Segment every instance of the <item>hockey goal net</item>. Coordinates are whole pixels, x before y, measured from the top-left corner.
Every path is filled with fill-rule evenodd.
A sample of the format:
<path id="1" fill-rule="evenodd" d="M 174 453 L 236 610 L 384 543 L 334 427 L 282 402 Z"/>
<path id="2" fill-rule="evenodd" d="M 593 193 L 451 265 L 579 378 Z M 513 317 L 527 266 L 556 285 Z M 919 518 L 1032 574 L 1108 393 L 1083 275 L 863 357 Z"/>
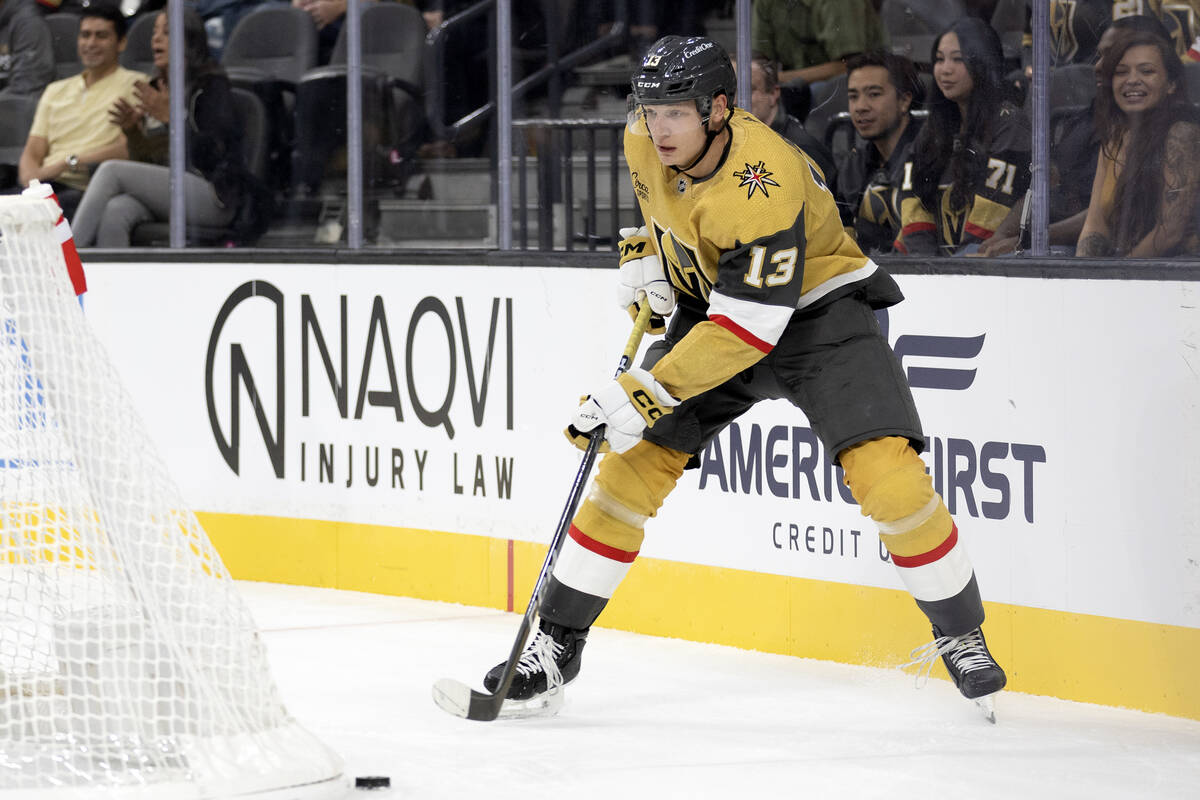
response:
<path id="1" fill-rule="evenodd" d="M 277 692 L 255 624 L 219 557 L 167 473 L 109 359 L 89 327 L 72 290 L 54 228 L 58 213 L 52 201 L 0 197 L 0 797 L 116 796 L 206 798 L 244 795 L 306 797 L 341 793 L 341 760 L 288 715 Z"/>

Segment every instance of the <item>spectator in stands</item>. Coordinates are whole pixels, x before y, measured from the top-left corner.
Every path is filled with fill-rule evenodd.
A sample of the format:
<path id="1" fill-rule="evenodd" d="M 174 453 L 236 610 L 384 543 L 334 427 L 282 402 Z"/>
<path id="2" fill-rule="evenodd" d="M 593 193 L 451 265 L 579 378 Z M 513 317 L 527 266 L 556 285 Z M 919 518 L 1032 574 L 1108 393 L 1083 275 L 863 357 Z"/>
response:
<path id="1" fill-rule="evenodd" d="M 1158 36 L 1138 31 L 1119 31 L 1099 63 L 1102 90 L 1096 98 L 1096 122 L 1102 145 L 1086 219 L 1076 251 L 1081 256 L 1126 256 L 1142 258 L 1200 253 L 1195 217 L 1200 181 L 1200 113 L 1188 102 L 1182 65 L 1170 44 Z"/>
<path id="2" fill-rule="evenodd" d="M 1113 21 L 1113 0 L 1076 0 L 1070 8 L 1055 0 L 1050 6 L 1051 22 L 1049 31 L 1051 66 L 1060 66 L 1075 63 L 1087 63 L 1096 59 L 1097 47 L 1101 34 Z M 1025 32 L 1022 44 L 1021 61 L 1026 78 L 1032 77 L 1032 11 L 1027 7 Z"/>
<path id="3" fill-rule="evenodd" d="M 921 103 L 924 93 L 915 65 L 905 57 L 877 50 L 848 58 L 848 108 L 857 137 L 845 160 L 839 165 L 836 195 L 844 224 L 852 229 L 863 252 L 889 252 L 900 231 L 900 211 L 896 202 L 905 164 L 910 160 L 912 144 L 921 126 L 911 114 L 914 104 Z"/>
<path id="4" fill-rule="evenodd" d="M 118 98 L 110 115 L 125 133 L 132 161 L 112 160 L 101 163 L 85 192 L 73 223 L 77 246 L 129 247 L 133 230 L 139 223 L 168 218 L 170 199 L 167 132 L 170 120 L 168 73 L 169 60 L 167 15 L 163 12 L 156 18 L 152 44 L 157 77 L 149 83 L 139 82 L 135 85 L 136 107 Z M 255 180 L 247 171 L 242 158 L 240 125 L 236 116 L 230 81 L 210 55 L 203 20 L 190 8 L 184 12 L 185 87 L 189 116 L 187 127 L 188 170 L 183 182 L 189 223 L 210 226 L 223 226 L 252 217 L 242 204 L 254 202 L 258 194 Z M 231 240 L 239 237 L 238 229 L 231 232 Z"/>
<path id="5" fill-rule="evenodd" d="M 1053 123 L 1049 170 L 1049 213 L 1048 244 L 1074 252 L 1085 222 L 1100 151 L 1100 140 L 1095 121 L 1096 105 L 1095 98 L 1086 106 L 1051 118 Z M 1099 38 L 1095 51 L 1098 58 L 1103 58 L 1118 31 L 1141 31 L 1171 42 L 1170 33 L 1156 16 L 1149 14 L 1134 14 L 1113 20 Z M 1021 235 L 1016 217 L 1010 216 L 997 230 L 995 235 L 980 247 L 979 254 L 985 256 L 997 256 L 1015 252 Z M 1099 59 L 1094 66 L 1097 83 L 1101 81 Z"/>
<path id="6" fill-rule="evenodd" d="M 932 48 L 934 86 L 928 106 L 929 116 L 913 146 L 913 157 L 906 165 L 900 192 L 901 233 L 894 246 L 899 253 L 952 255 L 973 252 L 981 242 L 989 239 L 1008 214 L 1019 214 L 1022 200 L 1030 181 L 1031 126 L 1027 116 L 1005 98 L 1002 51 L 998 35 L 988 24 L 975 17 L 962 17 L 937 37 Z"/>
<path id="7" fill-rule="evenodd" d="M 135 82 L 148 80 L 147 76 L 123 68 L 117 61 L 125 46 L 126 19 L 116 2 L 94 2 L 82 9 L 77 42 L 78 55 L 84 68 L 81 74 L 51 83 L 41 95 L 19 165 L 19 181 L 22 188 L 35 179 L 51 185 L 57 195 L 65 215 L 71 219 L 90 177 L 90 169 L 104 160 L 129 158 L 125 138 L 120 128 L 107 117 L 108 110 L 118 98 L 132 99 Z"/>
<path id="8" fill-rule="evenodd" d="M 259 5 L 273 0 L 188 0 L 189 7 L 196 11 L 204 21 L 209 40 L 209 45 L 214 58 L 219 61 L 226 42 L 239 21 L 247 14 Z"/>
<path id="9" fill-rule="evenodd" d="M 752 89 L 750 109 L 753 114 L 783 137 L 793 142 L 813 160 L 821 170 L 828 186 L 836 185 L 837 169 L 833 156 L 826 146 L 806 130 L 800 122 L 786 111 L 780 103 L 781 92 L 778 80 L 779 64 L 757 53 L 751 61 L 751 73 Z"/>
<path id="10" fill-rule="evenodd" d="M 886 43 L 886 35 L 873 0 L 754 0 L 752 23 L 752 49 L 783 65 L 778 80 L 783 84 L 813 84 L 845 73 L 844 59 L 855 54 L 883 47 Z"/>
<path id="11" fill-rule="evenodd" d="M 318 64 L 328 64 L 345 18 L 347 4 L 346 0 L 291 0 L 292 4 L 308 12 L 312 18 L 318 30 Z"/>
<path id="12" fill-rule="evenodd" d="M 1184 61 L 1200 61 L 1200 40 L 1200 0 L 1185 0 L 1186 4 L 1155 2 L 1148 0 L 1072 0 L 1068 3 L 1061 0 L 1054 0 L 1051 7 L 1050 42 L 1052 67 L 1076 63 L 1093 63 L 1098 59 L 1102 35 L 1116 23 L 1141 19 L 1138 24 L 1152 24 L 1171 44 Z M 1021 59 L 1026 78 L 1032 77 L 1032 42 L 1031 13 L 1027 10 L 1026 30 L 1023 40 Z"/>
<path id="13" fill-rule="evenodd" d="M 31 0 L 0 0 L 0 91 L 16 94 L 37 95 L 55 78 L 55 70 L 50 30 Z"/>

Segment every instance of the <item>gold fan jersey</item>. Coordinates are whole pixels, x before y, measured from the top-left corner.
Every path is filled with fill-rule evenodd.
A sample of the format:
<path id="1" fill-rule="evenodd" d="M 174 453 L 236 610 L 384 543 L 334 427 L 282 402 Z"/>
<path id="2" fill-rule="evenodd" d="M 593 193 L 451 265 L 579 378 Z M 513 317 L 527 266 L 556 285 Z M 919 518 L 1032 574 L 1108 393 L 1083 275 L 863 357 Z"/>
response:
<path id="1" fill-rule="evenodd" d="M 1138 15 L 1155 16 L 1161 20 L 1178 55 L 1185 61 L 1200 61 L 1200 0 L 1050 0 L 1049 17 L 1052 66 L 1074 63 L 1088 63 L 1096 58 L 1096 49 L 1102 33 L 1114 20 Z M 1032 33 L 1027 28 L 1022 41 L 1022 60 L 1025 67 L 1032 63 Z"/>
<path id="2" fill-rule="evenodd" d="M 1200 0 L 1120 0 L 1116 0 L 1113 4 L 1113 15 L 1114 19 L 1133 14 L 1156 14 L 1166 27 L 1173 46 L 1184 61 L 1195 60 L 1191 55 L 1191 47 L 1200 35 Z"/>
<path id="3" fill-rule="evenodd" d="M 697 181 L 660 162 L 651 138 L 627 131 L 624 144 L 633 186 L 650 236 L 682 304 L 706 313 L 707 320 L 696 325 L 651 370 L 657 380 L 676 398 L 683 400 L 716 386 L 758 361 L 773 349 L 796 312 L 810 310 L 858 290 L 867 302 L 878 309 L 899 302 L 903 296 L 890 276 L 863 253 L 843 229 L 836 204 L 819 169 L 802 152 L 743 109 L 734 108 L 727 124 L 732 134 L 728 149 L 714 175 Z"/>

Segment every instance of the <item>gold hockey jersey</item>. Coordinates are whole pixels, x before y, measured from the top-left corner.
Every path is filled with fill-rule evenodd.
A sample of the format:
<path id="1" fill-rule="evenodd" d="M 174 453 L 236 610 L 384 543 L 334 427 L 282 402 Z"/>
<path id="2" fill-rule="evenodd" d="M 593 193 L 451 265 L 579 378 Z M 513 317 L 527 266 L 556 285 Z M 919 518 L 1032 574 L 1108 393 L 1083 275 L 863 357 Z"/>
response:
<path id="1" fill-rule="evenodd" d="M 835 201 L 818 167 L 800 150 L 743 109 L 735 108 L 728 123 L 732 137 L 726 154 L 713 176 L 697 181 L 661 163 L 649 136 L 626 132 L 625 151 L 633 186 L 649 233 L 682 305 L 707 313 L 707 320 L 698 324 L 652 368 L 653 375 L 675 397 L 683 400 L 720 384 L 758 361 L 775 347 L 796 312 L 812 309 L 858 290 L 876 309 L 897 303 L 903 297 L 889 275 L 863 254 L 842 226 Z"/>

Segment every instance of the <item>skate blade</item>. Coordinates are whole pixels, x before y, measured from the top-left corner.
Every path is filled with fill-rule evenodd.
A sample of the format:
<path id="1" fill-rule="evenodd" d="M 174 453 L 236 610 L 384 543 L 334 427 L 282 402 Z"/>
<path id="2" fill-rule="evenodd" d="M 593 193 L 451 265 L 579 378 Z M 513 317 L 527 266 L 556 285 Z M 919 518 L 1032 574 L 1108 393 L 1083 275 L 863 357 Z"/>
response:
<path id="1" fill-rule="evenodd" d="M 553 691 L 525 700 L 504 700 L 497 719 L 520 719 L 555 716 L 561 709 L 564 702 L 564 693 L 561 687 Z"/>
<path id="2" fill-rule="evenodd" d="M 996 724 L 995 705 L 995 697 L 997 693 L 994 693 L 973 699 L 974 704 L 980 709 L 986 719 L 992 724 Z"/>

